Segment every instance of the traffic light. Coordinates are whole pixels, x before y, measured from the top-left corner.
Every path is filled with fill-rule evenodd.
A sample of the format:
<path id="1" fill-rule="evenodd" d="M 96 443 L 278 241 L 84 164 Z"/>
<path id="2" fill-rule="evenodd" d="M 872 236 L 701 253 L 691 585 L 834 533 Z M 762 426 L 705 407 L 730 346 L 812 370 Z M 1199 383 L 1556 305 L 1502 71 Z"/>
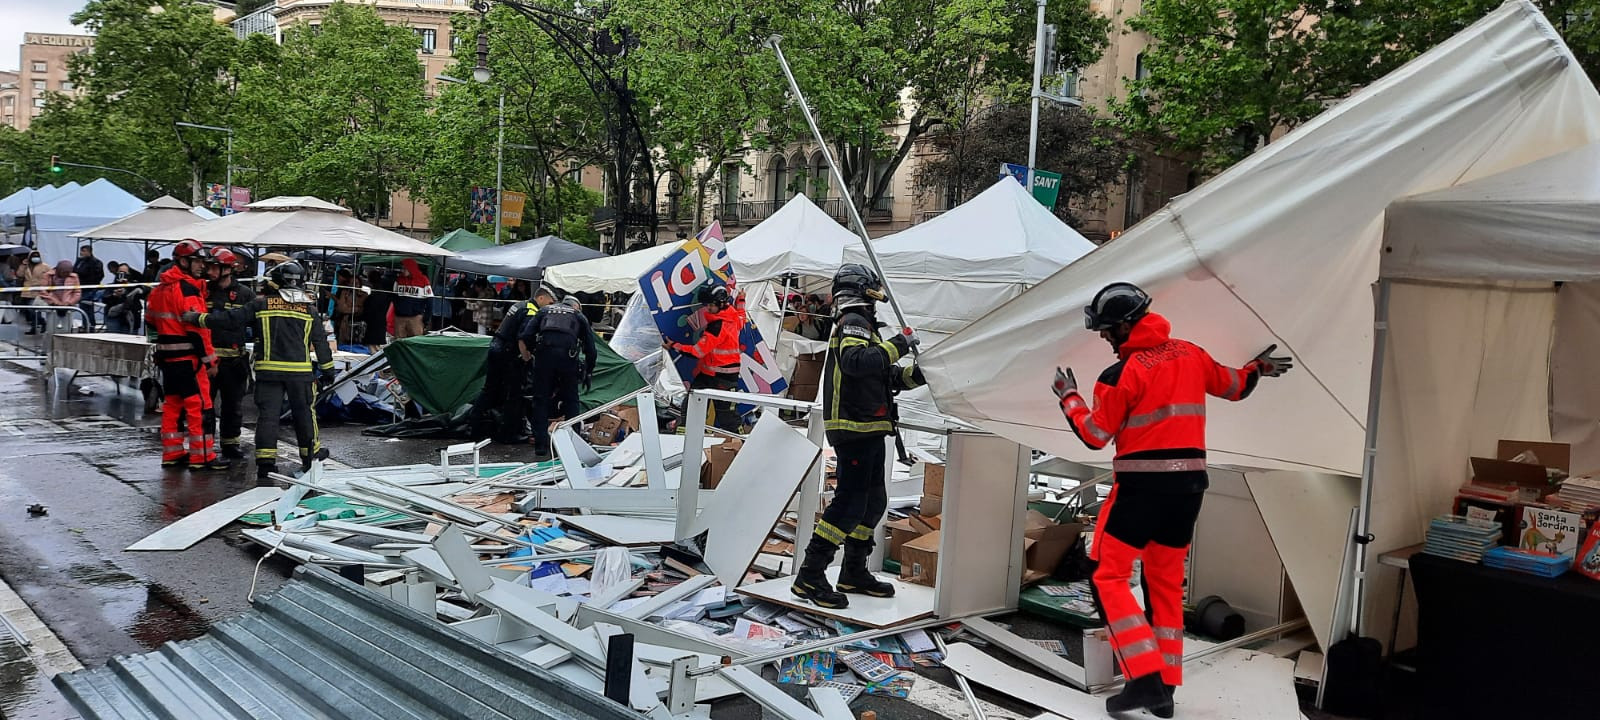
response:
<path id="1" fill-rule="evenodd" d="M 61 173 L 63 170 L 59 163 L 57 155 L 52 155 L 50 161 L 50 172 L 55 173 Z"/>

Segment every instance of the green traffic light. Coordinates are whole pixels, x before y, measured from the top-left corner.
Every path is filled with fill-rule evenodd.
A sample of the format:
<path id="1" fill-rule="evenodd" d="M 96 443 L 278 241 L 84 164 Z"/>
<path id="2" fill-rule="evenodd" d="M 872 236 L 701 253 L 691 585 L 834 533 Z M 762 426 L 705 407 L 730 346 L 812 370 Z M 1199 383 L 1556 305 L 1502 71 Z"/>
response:
<path id="1" fill-rule="evenodd" d="M 52 173 L 61 173 L 63 168 L 58 165 L 53 165 L 50 169 Z"/>

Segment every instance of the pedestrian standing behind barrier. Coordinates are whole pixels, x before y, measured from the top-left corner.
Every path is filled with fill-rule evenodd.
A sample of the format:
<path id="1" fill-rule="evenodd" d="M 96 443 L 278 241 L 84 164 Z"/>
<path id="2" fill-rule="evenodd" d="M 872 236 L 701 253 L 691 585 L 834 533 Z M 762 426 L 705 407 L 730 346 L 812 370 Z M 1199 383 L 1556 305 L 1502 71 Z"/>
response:
<path id="1" fill-rule="evenodd" d="M 1070 369 L 1058 369 L 1052 388 L 1074 433 L 1092 450 L 1115 443 L 1114 487 L 1099 512 L 1090 554 L 1098 563 L 1090 583 L 1127 682 L 1121 693 L 1106 700 L 1107 711 L 1116 714 L 1145 708 L 1163 719 L 1174 716 L 1173 694 L 1182 681 L 1184 613 L 1183 599 L 1186 558 L 1208 481 L 1205 445 L 1207 396 L 1238 402 L 1251 394 L 1261 377 L 1277 377 L 1293 367 L 1290 358 L 1272 355 L 1277 345 L 1271 345 L 1240 369 L 1220 365 L 1201 347 L 1170 336 L 1171 325 L 1164 317 L 1150 312 L 1151 297 L 1130 283 L 1114 283 L 1103 288 L 1084 310 L 1086 328 L 1100 333 L 1119 358 L 1095 382 L 1093 409 L 1087 404 Z M 1135 562 L 1141 561 L 1149 611 L 1138 605 L 1129 587 Z"/>
<path id="2" fill-rule="evenodd" d="M 533 362 L 530 375 L 531 419 L 535 456 L 548 459 L 551 451 L 549 430 L 552 402 L 556 403 L 570 416 L 578 412 L 580 385 L 585 388 L 589 386 L 597 359 L 592 328 L 575 298 L 568 297 L 561 304 L 550 304 L 541 309 L 533 321 L 525 323 L 519 335 L 524 360 Z"/>
<path id="3" fill-rule="evenodd" d="M 39 295 L 45 305 L 55 308 L 52 319 L 47 319 L 48 327 L 55 330 L 70 330 L 72 326 L 72 317 L 67 309 L 77 306 L 82 296 L 79 277 L 73 270 L 73 262 L 62 259 L 45 276 L 45 285 L 47 289 Z"/>
<path id="4" fill-rule="evenodd" d="M 431 282 L 414 259 L 407 258 L 402 261 L 401 275 L 395 287 L 396 296 L 393 302 L 396 340 L 425 334 L 424 317 L 428 312 L 433 295 Z"/>

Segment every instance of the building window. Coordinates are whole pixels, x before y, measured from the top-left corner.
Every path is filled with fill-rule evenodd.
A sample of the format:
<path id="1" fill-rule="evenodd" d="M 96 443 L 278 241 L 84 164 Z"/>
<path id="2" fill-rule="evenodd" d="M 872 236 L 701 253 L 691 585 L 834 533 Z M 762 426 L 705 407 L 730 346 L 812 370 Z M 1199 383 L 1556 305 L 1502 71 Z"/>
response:
<path id="1" fill-rule="evenodd" d="M 1144 80 L 1150 77 L 1150 71 L 1146 63 L 1146 53 L 1141 53 L 1136 56 L 1135 80 Z"/>
<path id="2" fill-rule="evenodd" d="M 15 106 L 15 97 L 9 95 L 0 100 L 0 104 L 7 108 L 11 108 Z"/>
<path id="3" fill-rule="evenodd" d="M 75 84 L 70 81 L 62 81 L 60 85 L 61 91 L 66 92 L 73 91 L 75 88 Z"/>
<path id="4" fill-rule="evenodd" d="M 47 85 L 46 81 L 42 80 L 36 80 L 32 82 L 33 88 L 36 92 L 42 92 L 47 90 Z"/>
<path id="5" fill-rule="evenodd" d="M 450 36 L 449 44 L 452 55 L 458 52 L 462 39 L 461 34 L 452 33 Z"/>
<path id="6" fill-rule="evenodd" d="M 769 196 L 775 207 L 787 198 L 787 188 L 789 181 L 788 164 L 786 159 L 780 154 L 773 158 L 769 167 Z"/>
<path id="7" fill-rule="evenodd" d="M 721 200 L 724 205 L 733 205 L 739 202 L 740 196 L 740 169 L 738 164 L 734 163 L 722 165 L 721 172 Z"/>
<path id="8" fill-rule="evenodd" d="M 44 98 L 34 98 L 34 108 L 43 108 L 46 102 Z"/>
<path id="9" fill-rule="evenodd" d="M 32 61 L 32 71 L 40 73 L 47 72 L 47 65 L 46 61 L 38 60 Z"/>
<path id="10" fill-rule="evenodd" d="M 421 51 L 425 54 L 432 54 L 436 51 L 437 30 L 433 28 L 413 28 L 420 38 Z"/>
<path id="11" fill-rule="evenodd" d="M 810 164 L 810 173 L 812 197 L 820 202 L 828 197 L 830 189 L 830 171 L 822 152 L 818 151 L 812 156 Z"/>

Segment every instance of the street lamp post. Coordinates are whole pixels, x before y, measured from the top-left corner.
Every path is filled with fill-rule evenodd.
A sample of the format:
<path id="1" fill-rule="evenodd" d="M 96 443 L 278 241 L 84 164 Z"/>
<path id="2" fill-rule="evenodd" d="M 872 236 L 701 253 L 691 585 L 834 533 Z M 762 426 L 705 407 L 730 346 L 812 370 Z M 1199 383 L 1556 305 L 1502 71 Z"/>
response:
<path id="1" fill-rule="evenodd" d="M 175 126 L 223 132 L 226 134 L 226 163 L 225 180 L 226 188 L 225 206 L 229 212 L 235 211 L 233 204 L 233 189 L 232 178 L 233 164 L 231 160 L 233 129 L 228 127 L 221 127 L 178 121 Z"/>
<path id="2" fill-rule="evenodd" d="M 499 93 L 497 123 L 498 128 L 496 152 L 496 206 L 494 242 L 498 245 L 501 241 L 503 204 L 503 176 L 504 122 L 505 94 L 503 90 Z M 491 77 L 486 66 L 482 66 L 480 60 L 480 67 L 474 69 L 474 81 L 486 84 Z M 448 75 L 441 74 L 434 76 L 436 80 L 447 83 L 467 85 L 468 81 Z"/>
<path id="3" fill-rule="evenodd" d="M 1047 0 L 1036 0 L 1036 29 L 1031 96 L 1031 109 L 1026 184 L 1028 192 L 1033 194 L 1034 176 L 1037 153 L 1038 129 L 1042 95 L 1041 85 L 1046 53 L 1044 46 L 1045 38 L 1045 17 Z"/>

